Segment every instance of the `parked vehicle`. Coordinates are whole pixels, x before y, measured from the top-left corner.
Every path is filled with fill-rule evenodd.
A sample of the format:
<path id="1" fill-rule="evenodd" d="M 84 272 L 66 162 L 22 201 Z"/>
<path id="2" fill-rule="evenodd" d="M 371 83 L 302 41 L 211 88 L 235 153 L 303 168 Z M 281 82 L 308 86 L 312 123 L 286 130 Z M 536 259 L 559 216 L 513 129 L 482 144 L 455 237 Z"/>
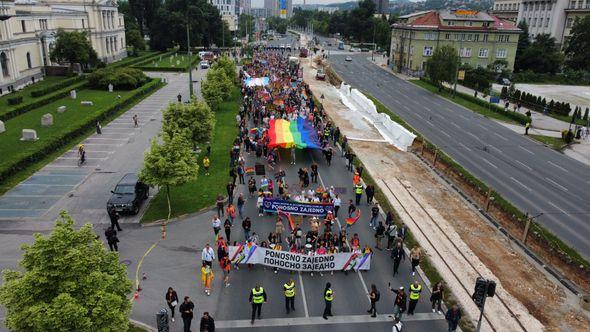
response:
<path id="1" fill-rule="evenodd" d="M 199 63 L 199 67 L 202 69 L 208 69 L 210 65 L 209 66 L 209 61 L 205 60 Z"/>
<path id="2" fill-rule="evenodd" d="M 344 50 L 344 42 L 342 41 L 338 41 L 338 49 L 340 50 Z"/>
<path id="3" fill-rule="evenodd" d="M 323 68 L 319 68 L 316 72 L 316 77 L 315 75 L 316 80 L 325 80 L 326 75 Z"/>
<path id="4" fill-rule="evenodd" d="M 117 184 L 114 190 L 110 192 L 113 194 L 107 203 L 107 210 L 110 211 L 112 207 L 115 207 L 116 211 L 122 213 L 138 214 L 141 203 L 149 197 L 149 186 L 141 182 L 136 174 L 132 173 L 129 173 L 124 175 L 122 179 Z"/>
<path id="5" fill-rule="evenodd" d="M 352 61 L 352 57 L 348 56 L 346 56 L 345 61 L 349 62 Z"/>

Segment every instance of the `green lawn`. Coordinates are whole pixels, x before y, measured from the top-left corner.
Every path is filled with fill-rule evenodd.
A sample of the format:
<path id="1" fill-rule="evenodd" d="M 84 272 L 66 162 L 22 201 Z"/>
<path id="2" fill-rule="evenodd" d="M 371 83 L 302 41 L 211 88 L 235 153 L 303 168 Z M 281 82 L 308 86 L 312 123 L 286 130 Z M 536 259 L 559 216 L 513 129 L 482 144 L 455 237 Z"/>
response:
<path id="1" fill-rule="evenodd" d="M 140 63 L 137 67 L 138 67 L 144 70 L 169 70 L 178 69 L 178 71 L 186 70 L 188 67 L 188 56 L 186 53 L 182 53 L 178 52 L 176 57 L 173 55 L 176 53 L 168 54 L 164 55 L 160 57 L 156 57 L 151 60 L 147 62 Z M 198 61 L 197 55 L 193 54 L 192 58 L 194 66 Z"/>
<path id="2" fill-rule="evenodd" d="M 546 136 L 540 135 L 532 135 L 531 133 L 530 137 L 558 151 L 561 151 L 566 145 L 566 143 L 560 138 Z"/>
<path id="3" fill-rule="evenodd" d="M 117 67 L 122 66 L 126 66 L 128 63 L 133 62 L 141 58 L 144 59 L 151 58 L 149 57 L 154 56 L 160 52 L 157 51 L 140 51 L 137 56 L 128 56 L 118 61 L 114 62 L 108 65 L 110 66 L 112 65 Z"/>
<path id="4" fill-rule="evenodd" d="M 408 80 L 412 83 L 421 87 L 442 97 L 460 105 L 470 110 L 480 114 L 487 117 L 514 124 L 521 125 L 518 122 L 500 113 L 497 113 L 487 108 L 462 98 L 458 96 L 453 97 L 452 93 L 445 90 L 441 92 L 438 91 L 437 87 L 427 82 L 420 80 Z"/>
<path id="5" fill-rule="evenodd" d="M 221 104 L 220 109 L 216 113 L 216 124 L 214 130 L 214 136 L 211 143 L 211 158 L 210 175 L 205 176 L 202 167 L 202 155 L 198 157 L 200 169 L 198 178 L 194 181 L 178 187 L 171 187 L 170 191 L 172 210 L 172 218 L 183 214 L 195 212 L 214 204 L 218 194 L 226 194 L 225 186 L 229 180 L 229 150 L 238 132 L 236 125 L 235 118 L 240 106 L 241 97 L 239 89 L 235 87 L 229 100 Z M 168 211 L 166 196 L 164 191 L 160 191 L 152 201 L 143 217 L 141 222 L 148 222 L 166 218 Z"/>
<path id="6" fill-rule="evenodd" d="M 15 108 L 34 101 L 45 98 L 46 96 L 37 97 L 35 98 L 31 97 L 31 91 L 45 88 L 63 81 L 71 78 L 72 77 L 60 76 L 46 76 L 43 80 L 36 83 L 28 86 L 18 91 L 0 97 L 0 115 L 10 111 Z M 16 105 L 9 105 L 7 99 L 18 96 L 22 96 L 23 100 L 20 104 Z"/>

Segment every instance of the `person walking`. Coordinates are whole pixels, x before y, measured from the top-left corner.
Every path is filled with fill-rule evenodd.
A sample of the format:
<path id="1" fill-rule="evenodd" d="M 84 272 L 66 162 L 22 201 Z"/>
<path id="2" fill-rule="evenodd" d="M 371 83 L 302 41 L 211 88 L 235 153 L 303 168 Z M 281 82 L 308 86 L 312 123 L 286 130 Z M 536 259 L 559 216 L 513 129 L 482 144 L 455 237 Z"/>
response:
<path id="1" fill-rule="evenodd" d="M 430 299 L 432 306 L 432 312 L 434 313 L 438 311 L 438 315 L 442 315 L 442 310 L 441 306 L 444 295 L 444 290 L 442 284 L 442 282 L 438 281 L 440 282 L 436 283 L 433 289 L 431 294 Z"/>
<path id="2" fill-rule="evenodd" d="M 204 312 L 200 322 L 200 332 L 214 332 L 215 330 L 215 323 L 213 317 L 210 316 L 208 312 Z"/>
<path id="3" fill-rule="evenodd" d="M 134 123 L 134 127 L 136 127 L 137 128 L 139 124 L 138 121 L 139 123 L 138 115 L 136 114 L 134 114 L 133 118 L 132 118 Z"/>
<path id="4" fill-rule="evenodd" d="M 242 165 L 238 165 L 237 169 L 238 179 L 238 183 L 241 184 L 245 184 L 245 178 L 244 180 L 245 171 L 243 166 Z"/>
<path id="5" fill-rule="evenodd" d="M 371 217 L 370 221 L 369 226 L 375 230 L 376 228 L 377 223 L 379 215 L 380 210 L 377 202 L 376 204 L 376 201 L 371 209 Z"/>
<path id="6" fill-rule="evenodd" d="M 118 251 L 118 247 L 117 242 L 118 244 L 119 240 L 117 236 L 117 232 L 114 230 L 112 226 L 108 227 L 105 231 L 105 236 L 107 240 L 107 242 L 111 251 Z"/>
<path id="7" fill-rule="evenodd" d="M 356 207 L 352 200 L 349 200 L 348 211 L 348 217 L 350 218 L 352 217 L 354 212 L 356 211 Z"/>
<path id="8" fill-rule="evenodd" d="M 214 215 L 213 219 L 212 220 L 212 226 L 214 233 L 214 240 L 217 241 L 219 232 L 221 228 L 221 221 L 218 216 L 219 215 Z"/>
<path id="9" fill-rule="evenodd" d="M 331 310 L 334 297 L 333 291 L 332 291 L 330 282 L 327 282 L 325 287 L 324 294 L 325 306 L 324 310 L 323 315 L 322 317 L 326 320 L 329 318 L 326 316 L 333 316 Z"/>
<path id="10" fill-rule="evenodd" d="M 314 162 L 313 162 L 310 167 L 311 169 L 311 182 L 314 183 L 318 183 L 318 176 L 319 172 L 318 171 L 318 164 Z"/>
<path id="11" fill-rule="evenodd" d="M 448 324 L 448 332 L 455 332 L 457 329 L 460 320 L 462 316 L 461 312 L 458 306 L 457 305 L 453 305 L 446 313 L 445 318 Z"/>
<path id="12" fill-rule="evenodd" d="M 371 284 L 371 290 L 368 295 L 369 295 L 370 302 L 371 306 L 369 310 L 366 312 L 371 313 L 371 317 L 376 317 L 376 304 L 379 300 L 380 298 L 380 294 L 378 290 L 377 289 L 375 284 Z"/>
<path id="13" fill-rule="evenodd" d="M 243 208 L 245 203 L 245 199 L 243 193 L 240 192 L 238 196 L 237 203 L 238 215 L 239 213 L 240 218 L 243 219 Z"/>
<path id="14" fill-rule="evenodd" d="M 414 311 L 419 300 L 421 291 L 422 291 L 422 286 L 418 281 L 414 281 L 414 283 L 410 285 L 409 303 L 408 310 L 408 314 L 410 315 L 414 315 Z"/>
<path id="15" fill-rule="evenodd" d="M 214 276 L 214 275 L 211 265 L 210 267 L 207 263 L 203 262 L 202 264 L 201 271 L 201 277 L 202 283 L 204 287 L 204 291 L 207 296 L 210 296 L 211 288 L 211 284 L 213 280 Z"/>
<path id="16" fill-rule="evenodd" d="M 209 175 L 210 160 L 208 156 L 205 156 L 203 159 L 203 164 L 205 175 Z"/>
<path id="17" fill-rule="evenodd" d="M 116 227 L 117 231 L 122 231 L 122 230 L 118 222 L 120 217 L 119 214 L 114 206 L 110 209 L 109 214 L 111 225 L 111 226 L 114 230 Z"/>
<path id="18" fill-rule="evenodd" d="M 528 132 L 530 128 L 531 124 L 531 123 L 529 120 L 525 125 L 525 131 L 524 135 L 528 135 Z"/>
<path id="19" fill-rule="evenodd" d="M 226 213 L 228 218 L 233 225 L 234 220 L 236 217 L 236 209 L 233 203 L 229 203 L 226 209 Z"/>
<path id="20" fill-rule="evenodd" d="M 373 202 L 375 191 L 375 190 L 374 186 L 369 184 L 369 185 L 366 186 L 365 191 L 367 203 L 368 206 L 372 204 Z"/>
<path id="21" fill-rule="evenodd" d="M 212 267 L 212 262 L 215 258 L 215 254 L 213 249 L 212 248 L 208 242 L 205 247 L 202 251 L 202 261 L 209 266 Z"/>
<path id="22" fill-rule="evenodd" d="M 360 205 L 361 197 L 362 199 L 363 189 L 362 184 L 358 183 L 355 185 L 354 186 L 355 198 L 355 202 L 358 207 Z"/>
<path id="23" fill-rule="evenodd" d="M 230 180 L 226 186 L 226 191 L 228 195 L 228 204 L 233 204 L 233 199 L 235 187 L 235 183 L 232 183 Z"/>
<path id="24" fill-rule="evenodd" d="M 261 314 L 262 304 L 267 302 L 267 297 L 266 293 L 262 287 L 258 283 L 251 291 L 249 297 L 249 302 L 251 303 L 252 307 L 251 320 L 251 324 L 254 324 L 255 319 L 256 315 L 258 319 L 261 319 Z"/>
<path id="25" fill-rule="evenodd" d="M 405 261 L 406 255 L 402 245 L 402 241 L 398 242 L 397 242 L 395 246 L 392 250 L 391 257 L 394 261 L 393 270 L 393 275 L 395 278 L 395 276 L 398 272 L 401 260 Z"/>
<path id="26" fill-rule="evenodd" d="M 251 223 L 251 221 L 249 217 L 246 217 L 242 222 L 242 227 L 244 231 L 245 240 L 247 241 L 250 237 Z"/>
<path id="27" fill-rule="evenodd" d="M 173 323 L 175 320 L 174 315 L 175 317 L 175 309 L 178 304 L 178 297 L 176 291 L 171 287 L 169 287 L 165 296 L 165 297 L 167 304 L 171 311 L 171 319 Z"/>
<path id="28" fill-rule="evenodd" d="M 387 242 L 387 246 L 386 250 L 392 250 L 393 243 L 396 237 L 397 233 L 397 228 L 396 224 L 392 222 L 387 226 L 386 230 Z"/>
<path id="29" fill-rule="evenodd" d="M 285 298 L 285 302 L 286 314 L 289 314 L 291 310 L 295 311 L 294 303 L 295 295 L 295 284 L 293 280 L 289 278 L 289 281 L 283 285 L 284 292 Z"/>
<path id="30" fill-rule="evenodd" d="M 342 202 L 341 198 L 340 197 L 337 193 L 333 199 L 334 209 L 334 217 L 337 218 L 338 216 L 338 212 L 341 206 Z"/>
<path id="31" fill-rule="evenodd" d="M 226 219 L 223 226 L 224 228 L 225 233 L 228 245 L 230 242 L 231 244 L 231 232 L 232 222 L 229 220 L 231 219 Z"/>
<path id="32" fill-rule="evenodd" d="M 412 276 L 415 276 L 416 271 L 416 267 L 419 266 L 422 254 L 420 247 L 413 247 L 410 252 L 410 253 Z"/>
<path id="33" fill-rule="evenodd" d="M 99 121 L 97 121 L 95 125 L 96 129 L 96 133 L 99 135 L 103 134 L 102 133 L 102 127 Z"/>
<path id="34" fill-rule="evenodd" d="M 221 217 L 225 216 L 224 215 L 224 205 L 225 199 L 222 194 L 218 194 L 216 201 L 217 215 Z"/>
<path id="35" fill-rule="evenodd" d="M 379 221 L 375 231 L 375 242 L 376 240 L 375 248 L 379 250 L 383 250 L 381 243 L 385 233 L 385 228 L 382 221 Z"/>
<path id="36" fill-rule="evenodd" d="M 193 316 L 194 304 L 187 295 L 186 297 L 185 295 L 183 303 L 180 305 L 179 310 L 181 314 L 181 316 L 183 320 L 183 328 L 184 332 L 191 332 L 190 327 L 192 322 Z"/>
<path id="37" fill-rule="evenodd" d="M 221 260 L 220 265 L 222 269 L 224 278 L 223 280 L 225 288 L 230 286 L 229 280 L 229 276 L 231 268 L 231 262 L 229 259 L 228 254 L 225 254 Z"/>
<path id="38" fill-rule="evenodd" d="M 407 296 L 404 290 L 403 286 L 398 289 L 393 289 L 390 284 L 388 284 L 391 291 L 396 294 L 396 296 L 394 300 L 394 317 L 399 320 L 401 320 L 402 314 L 406 311 Z"/>
<path id="39" fill-rule="evenodd" d="M 282 219 L 279 217 L 276 222 L 275 227 L 275 231 L 277 243 L 282 243 L 283 231 L 284 233 L 285 229 Z"/>

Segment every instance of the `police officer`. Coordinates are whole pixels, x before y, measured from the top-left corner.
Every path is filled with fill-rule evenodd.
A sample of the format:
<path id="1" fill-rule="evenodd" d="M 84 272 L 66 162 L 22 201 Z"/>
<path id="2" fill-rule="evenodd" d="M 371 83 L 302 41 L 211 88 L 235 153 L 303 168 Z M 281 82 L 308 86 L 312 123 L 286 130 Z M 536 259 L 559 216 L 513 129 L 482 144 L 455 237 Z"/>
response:
<path id="1" fill-rule="evenodd" d="M 291 310 L 295 311 L 294 305 L 295 291 L 295 284 L 293 280 L 291 279 L 290 278 L 288 282 L 284 284 L 283 288 L 284 288 L 285 301 L 286 313 L 289 314 Z"/>
<path id="2" fill-rule="evenodd" d="M 256 287 L 251 290 L 249 297 L 249 301 L 252 305 L 251 324 L 254 324 L 256 313 L 259 320 L 261 317 L 261 312 L 262 304 L 267 302 L 267 296 L 263 288 L 257 283 Z"/>
<path id="3" fill-rule="evenodd" d="M 331 288 L 331 284 L 329 281 L 326 285 L 324 293 L 325 305 L 324 313 L 323 314 L 323 318 L 327 320 L 327 316 L 333 316 L 331 311 L 332 303 L 334 297 L 333 292 Z"/>
<path id="4" fill-rule="evenodd" d="M 357 183 L 354 187 L 355 197 L 356 201 L 356 205 L 359 206 L 360 204 L 361 199 L 363 191 L 363 186 L 359 183 Z"/>
<path id="5" fill-rule="evenodd" d="M 408 312 L 409 315 L 413 315 L 416 306 L 420 297 L 420 294 L 422 290 L 422 285 L 417 282 L 419 281 L 414 281 L 414 283 L 410 285 L 409 303 Z"/>

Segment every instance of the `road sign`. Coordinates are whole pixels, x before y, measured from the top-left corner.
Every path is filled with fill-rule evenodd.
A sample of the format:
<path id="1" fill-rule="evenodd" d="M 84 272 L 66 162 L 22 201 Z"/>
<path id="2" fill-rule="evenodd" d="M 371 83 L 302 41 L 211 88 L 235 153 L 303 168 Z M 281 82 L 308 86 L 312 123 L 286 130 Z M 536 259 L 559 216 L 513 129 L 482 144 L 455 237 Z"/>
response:
<path id="1" fill-rule="evenodd" d="M 459 70 L 458 73 L 458 80 L 459 80 L 463 81 L 465 78 L 465 70 Z"/>

